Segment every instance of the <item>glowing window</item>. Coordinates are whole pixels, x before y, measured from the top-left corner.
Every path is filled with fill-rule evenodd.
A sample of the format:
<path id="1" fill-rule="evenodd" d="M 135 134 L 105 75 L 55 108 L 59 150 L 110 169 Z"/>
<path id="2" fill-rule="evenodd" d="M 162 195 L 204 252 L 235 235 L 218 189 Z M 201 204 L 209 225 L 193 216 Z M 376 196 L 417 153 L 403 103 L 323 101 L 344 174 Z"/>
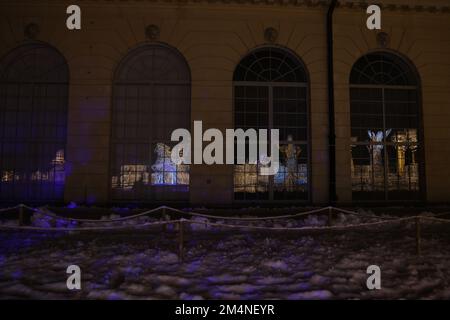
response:
<path id="1" fill-rule="evenodd" d="M 304 201 L 309 199 L 309 177 L 308 82 L 307 72 L 303 64 L 297 56 L 288 50 L 276 47 L 257 48 L 241 60 L 234 73 L 234 122 L 235 128 L 249 129 L 280 129 L 280 168 L 278 174 L 271 176 L 260 176 L 260 163 L 249 163 L 242 165 L 234 165 L 234 190 L 235 200 L 271 200 Z"/>
<path id="2" fill-rule="evenodd" d="M 13 50 L 0 61 L 0 200 L 17 202 L 22 201 L 62 201 L 64 195 L 66 134 L 67 122 L 68 83 L 69 75 L 68 66 L 63 56 L 50 46 L 40 43 L 24 45 Z"/>
<path id="3" fill-rule="evenodd" d="M 351 163 L 353 200 L 420 200 L 421 173 L 423 169 L 423 163 L 421 153 L 420 108 L 420 88 L 416 74 L 411 66 L 401 58 L 393 54 L 382 52 L 365 55 L 356 62 L 352 70 L 350 78 L 351 120 L 351 142 L 352 158 Z"/>
<path id="4" fill-rule="evenodd" d="M 176 165 L 171 161 L 170 152 L 174 144 L 170 140 L 172 131 L 178 128 L 185 128 L 190 129 L 190 70 L 184 58 L 175 50 L 165 45 L 153 44 L 139 47 L 128 54 L 117 69 L 114 81 L 112 132 L 111 177 L 112 199 L 118 201 L 139 201 L 176 200 L 185 201 L 189 199 L 189 165 Z"/>

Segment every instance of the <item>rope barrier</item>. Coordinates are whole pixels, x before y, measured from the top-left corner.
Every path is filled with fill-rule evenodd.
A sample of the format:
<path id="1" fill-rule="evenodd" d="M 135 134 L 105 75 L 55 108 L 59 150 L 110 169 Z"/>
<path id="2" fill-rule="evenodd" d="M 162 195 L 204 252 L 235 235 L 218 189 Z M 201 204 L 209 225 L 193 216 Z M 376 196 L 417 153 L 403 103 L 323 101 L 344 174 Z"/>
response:
<path id="1" fill-rule="evenodd" d="M 24 204 L 21 204 L 17 207 L 24 207 L 22 208 L 28 209 L 32 211 L 34 211 L 37 209 L 32 207 L 31 207 Z"/>
<path id="2" fill-rule="evenodd" d="M 443 212 L 441 213 L 435 214 L 434 217 L 439 217 L 443 216 L 450 215 L 450 212 Z"/>
<path id="3" fill-rule="evenodd" d="M 22 205 L 18 204 L 20 205 L 17 205 L 13 207 L 2 208 L 0 209 L 0 213 L 4 212 L 9 211 L 15 210 L 24 205 Z"/>
<path id="4" fill-rule="evenodd" d="M 420 216 L 421 219 L 425 219 L 426 220 L 438 222 L 445 223 L 450 223 L 450 220 L 445 219 L 441 219 L 433 217 L 424 216 Z"/>
<path id="5" fill-rule="evenodd" d="M 249 221 L 272 220 L 278 220 L 283 219 L 296 218 L 322 212 L 331 208 L 332 207 L 327 207 L 294 214 L 288 215 L 265 217 L 254 217 L 244 218 L 234 217 L 218 216 L 210 215 L 194 212 L 189 212 L 183 211 L 178 209 L 165 206 L 160 206 L 160 207 L 142 212 L 138 214 L 126 217 L 113 219 L 80 219 L 60 216 L 44 207 L 33 209 L 35 208 L 30 208 L 38 213 L 57 219 L 80 222 L 106 223 L 115 222 L 119 222 L 134 219 L 143 216 L 147 215 L 154 212 L 166 209 L 167 210 L 180 214 L 220 220 L 234 220 Z"/>
<path id="6" fill-rule="evenodd" d="M 19 209 L 19 226 L 5 225 L 0 225 L 0 230 L 60 232 L 86 232 L 119 231 L 143 229 L 155 226 L 166 226 L 169 224 L 178 224 L 178 242 L 179 260 L 183 262 L 184 256 L 184 227 L 185 223 L 192 225 L 201 225 L 219 228 L 239 229 L 263 231 L 275 232 L 276 231 L 290 232 L 312 231 L 316 232 L 343 231 L 397 224 L 403 222 L 415 221 L 416 235 L 416 249 L 417 255 L 421 255 L 421 220 L 425 220 L 442 223 L 450 223 L 450 220 L 436 218 L 449 213 L 442 213 L 432 216 L 415 216 L 402 218 L 390 217 L 378 217 L 339 208 L 329 207 L 321 208 L 289 215 L 270 217 L 253 217 L 249 218 L 229 217 L 224 217 L 198 213 L 196 212 L 187 212 L 177 209 L 164 206 L 142 212 L 131 216 L 114 219 L 105 219 L 101 220 L 68 218 L 59 216 L 45 207 L 37 208 L 32 208 L 20 203 L 17 207 L 1 209 L 0 212 L 3 212 L 15 209 Z M 286 219 L 305 216 L 326 211 L 328 211 L 328 226 L 279 227 L 272 226 L 272 227 L 249 225 L 242 225 L 204 221 L 183 219 L 151 222 L 139 224 L 112 226 L 76 227 L 45 227 L 23 226 L 23 211 L 24 207 L 34 212 L 48 216 L 54 219 L 59 219 L 81 223 L 110 223 L 126 221 L 163 210 L 163 214 L 168 210 L 176 213 L 209 219 L 236 221 L 262 221 Z M 346 225 L 331 225 L 333 211 L 351 215 L 374 219 L 381 219 L 381 221 L 363 223 Z"/>
<path id="7" fill-rule="evenodd" d="M 183 219 L 155 222 L 138 225 L 112 226 L 106 227 L 88 227 L 66 228 L 48 228 L 28 226 L 16 226 L 0 225 L 0 229 L 19 230 L 50 231 L 99 231 L 112 230 L 131 229 L 135 229 L 158 225 L 164 225 L 183 222 L 184 223 L 207 225 L 217 227 L 221 227 L 243 229 L 263 230 L 268 231 L 316 231 L 339 230 L 347 230 L 367 227 L 402 222 L 416 219 L 417 215 L 412 217 L 400 218 L 395 220 L 385 221 L 379 221 L 370 223 L 341 226 L 330 226 L 308 227 L 269 227 L 246 225 L 239 225 L 220 223 L 205 221 L 199 221 Z"/>
<path id="8" fill-rule="evenodd" d="M 33 209 L 35 208 L 30 208 L 33 210 L 44 215 L 59 219 L 80 222 L 97 222 L 101 223 L 114 222 L 118 222 L 133 219 L 150 214 L 151 213 L 165 209 L 179 214 L 221 220 L 237 220 L 248 221 L 271 220 L 276 220 L 300 217 L 322 212 L 322 211 L 329 210 L 330 207 L 321 208 L 304 212 L 288 215 L 265 217 L 259 217 L 243 218 L 235 217 L 217 216 L 193 212 L 184 211 L 182 210 L 165 206 L 160 206 L 160 207 L 142 212 L 138 214 L 126 217 L 113 219 L 80 219 L 60 216 L 44 207 Z"/>
<path id="9" fill-rule="evenodd" d="M 359 212 L 351 211 L 344 209 L 335 207 L 331 207 L 333 208 L 333 210 L 344 213 L 348 214 L 353 215 L 375 219 L 390 220 L 394 220 L 398 218 L 394 217 L 382 217 L 365 214 Z"/>
<path id="10" fill-rule="evenodd" d="M 169 210 L 181 214 L 204 218 L 220 220 L 243 221 L 261 221 L 287 219 L 304 216 L 331 210 L 347 214 L 361 216 L 376 219 L 382 219 L 382 221 L 373 222 L 362 224 L 343 226 L 309 227 L 269 227 L 220 223 L 205 221 L 185 220 L 187 219 L 152 222 L 141 224 L 118 226 L 96 227 L 58 228 L 46 228 L 27 226 L 17 226 L 0 225 L 0 229 L 30 230 L 45 231 L 94 231 L 111 230 L 130 229 L 156 225 L 163 225 L 185 221 L 189 223 L 207 225 L 219 227 L 236 228 L 262 230 L 285 231 L 326 230 L 334 230 L 338 229 L 342 230 L 370 226 L 372 226 L 411 220 L 419 218 L 439 222 L 450 223 L 450 220 L 424 216 L 416 216 L 403 218 L 389 217 L 379 217 L 362 214 L 353 211 L 332 207 L 321 208 L 289 215 L 266 217 L 252 217 L 246 218 L 217 216 L 192 212 L 187 212 L 166 206 L 162 206 L 130 216 L 116 219 L 79 219 L 59 216 L 45 207 L 37 208 L 32 208 L 21 204 L 15 207 L 2 209 L 7 210 L 22 208 L 26 208 L 38 213 L 52 218 L 83 223 L 110 223 L 121 222 L 137 218 L 162 210 Z"/>
<path id="11" fill-rule="evenodd" d="M 142 224 L 140 225 L 126 225 L 120 226 L 98 227 L 85 227 L 69 228 L 53 227 L 47 228 L 43 227 L 23 226 L 0 225 L 0 229 L 13 230 L 21 231 L 19 230 L 42 231 L 56 231 L 60 232 L 85 231 L 104 231 L 119 230 L 136 229 L 154 226 L 159 225 L 164 225 L 176 223 L 180 222 L 180 220 L 171 220 L 167 221 L 162 221 Z"/>
<path id="12" fill-rule="evenodd" d="M 53 212 L 45 208 L 38 208 L 34 209 L 35 212 L 40 213 L 44 215 L 49 216 L 53 218 L 84 223 L 105 223 L 120 222 L 124 221 L 138 218 L 163 209 L 167 207 L 162 206 L 157 208 L 156 208 L 145 211 L 131 216 L 119 218 L 111 219 L 80 219 L 60 216 Z"/>
<path id="13" fill-rule="evenodd" d="M 0 209 L 0 213 L 17 209 L 22 207 L 30 210 L 53 218 L 71 221 L 82 222 L 104 223 L 125 221 L 141 217 L 164 209 L 181 214 L 206 218 L 221 220 L 236 220 L 249 221 L 272 220 L 279 220 L 283 219 L 296 218 L 322 212 L 331 209 L 340 212 L 357 216 L 375 219 L 395 220 L 395 217 L 381 217 L 369 215 L 358 212 L 335 207 L 327 207 L 306 211 L 288 215 L 283 215 L 264 217 L 247 217 L 249 218 L 235 217 L 219 216 L 204 214 L 196 212 L 191 212 L 165 206 L 162 206 L 133 215 L 126 217 L 111 219 L 85 219 L 65 217 L 60 216 L 54 212 L 50 211 L 47 207 L 42 207 L 34 208 L 20 203 L 19 205 L 12 207 Z M 445 213 L 436 214 L 435 217 L 450 214 L 450 212 L 443 212 Z"/>
<path id="14" fill-rule="evenodd" d="M 310 215 L 315 213 L 319 213 L 328 210 L 332 207 L 326 207 L 298 213 L 289 215 L 276 216 L 262 217 L 247 217 L 249 218 L 235 217 L 217 216 L 193 212 L 188 212 L 173 208 L 169 207 L 166 207 L 168 210 L 182 214 L 186 214 L 188 215 L 206 218 L 221 220 L 234 220 L 249 221 L 272 220 L 276 220 L 293 218 Z"/>
<path id="15" fill-rule="evenodd" d="M 81 222 L 97 222 L 101 223 L 114 222 L 118 222 L 137 218 L 161 210 L 165 209 L 179 214 L 219 220 L 251 221 L 272 220 L 292 219 L 310 215 L 326 211 L 331 209 L 340 212 L 374 219 L 395 220 L 395 217 L 378 217 L 334 207 L 326 207 L 297 213 L 288 215 L 284 215 L 264 217 L 233 217 L 209 215 L 196 212 L 191 212 L 165 206 L 160 206 L 160 207 L 142 212 L 138 214 L 126 217 L 114 219 L 79 219 L 59 216 L 55 213 L 45 209 L 46 211 L 41 213 L 60 219 Z M 38 212 L 43 211 L 41 210 L 37 211 Z"/>
<path id="16" fill-rule="evenodd" d="M 348 230 L 358 228 L 394 223 L 411 220 L 415 220 L 415 217 L 409 217 L 405 218 L 399 218 L 395 220 L 385 221 L 381 221 L 369 223 L 343 226 L 330 226 L 308 227 L 300 227 L 296 228 L 291 227 L 287 228 L 283 227 L 272 227 L 252 226 L 236 225 L 217 223 L 206 221 L 202 222 L 193 220 L 186 220 L 190 223 L 195 224 L 207 225 L 219 227 L 235 228 L 248 229 L 262 230 L 271 231 L 311 231 L 344 230 Z"/>

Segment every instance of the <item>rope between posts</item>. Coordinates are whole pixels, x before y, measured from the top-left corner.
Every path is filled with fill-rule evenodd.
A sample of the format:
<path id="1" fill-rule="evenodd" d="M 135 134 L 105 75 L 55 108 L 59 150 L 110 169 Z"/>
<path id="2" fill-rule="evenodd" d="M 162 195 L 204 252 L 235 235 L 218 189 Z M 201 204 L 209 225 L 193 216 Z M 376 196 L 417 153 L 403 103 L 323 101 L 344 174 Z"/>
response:
<path id="1" fill-rule="evenodd" d="M 271 220 L 275 220 L 292 218 L 310 215 L 316 213 L 322 212 L 323 211 L 328 210 L 333 207 L 327 207 L 306 211 L 293 214 L 289 215 L 276 216 L 264 217 L 247 217 L 249 218 L 241 217 L 235 217 L 217 216 L 205 214 L 194 212 L 188 212 L 173 208 L 169 207 L 166 207 L 168 210 L 183 214 L 200 217 L 221 220 L 233 220 L 248 221 Z"/>
<path id="2" fill-rule="evenodd" d="M 17 230 L 49 231 L 97 231 L 118 230 L 135 229 L 158 225 L 163 225 L 179 223 L 188 223 L 193 224 L 208 225 L 216 227 L 221 227 L 243 229 L 247 229 L 271 231 L 316 231 L 339 230 L 347 230 L 395 223 L 417 219 L 417 215 L 412 217 L 400 218 L 395 220 L 374 222 L 370 223 L 349 225 L 345 226 L 331 226 L 309 227 L 270 227 L 228 224 L 205 221 L 199 221 L 182 219 L 178 220 L 163 221 L 143 224 L 139 225 L 114 226 L 106 227 L 91 227 L 69 228 L 49 228 L 26 226 L 9 226 L 1 225 L 0 229 Z"/>
<path id="3" fill-rule="evenodd" d="M 66 232 L 77 231 L 104 231 L 117 230 L 136 229 L 154 226 L 159 225 L 163 225 L 172 224 L 180 222 L 180 220 L 171 220 L 167 221 L 161 221 L 136 225 L 111 226 L 107 227 L 86 227 L 66 228 L 56 227 L 52 228 L 52 227 L 47 228 L 43 227 L 23 226 L 0 225 L 0 229 L 15 230 L 19 230 L 42 231 L 62 231 Z"/>
<path id="4" fill-rule="evenodd" d="M 217 216 L 193 212 L 187 212 L 179 209 L 163 206 L 145 211 L 131 216 L 113 219 L 79 219 L 60 216 L 44 207 L 38 208 L 34 208 L 21 204 L 17 206 L 0 210 L 0 212 L 15 209 L 22 207 L 52 218 L 83 223 L 109 223 L 120 222 L 137 218 L 162 210 L 169 210 L 180 214 L 189 215 L 195 217 L 199 217 L 219 220 L 244 221 L 253 221 L 276 220 L 293 218 L 311 215 L 311 214 L 318 213 L 328 210 L 334 210 L 338 212 L 365 217 L 373 219 L 380 219 L 383 221 L 398 221 L 399 219 L 395 217 L 380 217 L 363 214 L 357 212 L 334 207 L 326 207 L 288 215 L 265 217 L 252 217 L 246 218 Z M 435 221 L 446 222 L 450 222 L 449 220 L 433 218 Z M 441 216 L 449 214 L 446 212 L 435 215 L 434 217 Z M 419 216 L 417 217 L 429 219 L 433 217 Z"/>
<path id="5" fill-rule="evenodd" d="M 420 219 L 424 219 L 426 220 L 438 222 L 445 223 L 450 223 L 450 220 L 445 219 L 441 219 L 433 217 L 425 216 L 420 216 L 419 215 Z"/>
<path id="6" fill-rule="evenodd" d="M 21 207 L 25 208 L 37 213 L 57 219 L 79 222 L 93 222 L 97 223 L 118 222 L 133 219 L 150 214 L 151 213 L 158 211 L 162 209 L 169 208 L 164 206 L 163 206 L 145 211 L 131 216 L 113 219 L 81 219 L 66 217 L 61 216 L 49 210 L 45 207 L 32 208 L 26 205 L 21 204 L 14 207 L 7 208 L 3 209 L 0 209 L 0 212 L 5 211 L 13 210 L 17 209 Z"/>
<path id="7" fill-rule="evenodd" d="M 15 210 L 21 207 L 23 207 L 23 205 L 17 205 L 13 207 L 2 208 L 0 209 L 0 213 L 8 211 Z"/>
<path id="8" fill-rule="evenodd" d="M 174 212 L 185 215 L 187 215 L 220 220 L 235 220 L 248 221 L 271 220 L 278 220 L 282 219 L 293 218 L 310 215 L 316 213 L 328 210 L 333 207 L 321 208 L 289 215 L 266 217 L 256 217 L 248 218 L 230 217 L 218 216 L 203 214 L 195 212 L 188 212 L 173 208 L 165 206 L 160 207 L 156 208 L 142 212 L 138 214 L 126 217 L 119 218 L 113 219 L 80 219 L 60 216 L 53 212 L 45 208 L 29 208 L 36 212 L 53 218 L 71 221 L 82 222 L 108 223 L 113 222 L 118 222 L 133 219 L 150 214 L 151 213 L 165 209 Z M 357 215 L 359 213 L 353 212 Z"/>
<path id="9" fill-rule="evenodd" d="M 206 221 L 195 221 L 187 220 L 188 223 L 206 225 L 221 227 L 233 228 L 250 229 L 262 230 L 273 231 L 315 231 L 338 230 L 343 230 L 359 228 L 386 224 L 391 224 L 404 221 L 413 220 L 417 217 L 409 217 L 405 218 L 399 218 L 395 220 L 374 222 L 370 223 L 349 225 L 345 226 L 330 226 L 308 227 L 300 227 L 296 228 L 290 227 L 271 227 L 255 226 L 235 225 L 229 224 L 217 223 Z"/>
<path id="10" fill-rule="evenodd" d="M 340 230 L 340 231 L 360 229 L 385 225 L 391 225 L 403 222 L 415 221 L 416 233 L 416 249 L 417 255 L 421 255 L 421 220 L 443 223 L 450 223 L 450 220 L 427 216 L 415 216 L 403 218 L 394 218 L 384 219 L 380 221 L 365 223 L 347 225 L 290 227 L 271 227 L 248 225 L 240 225 L 225 223 L 220 223 L 208 221 L 190 220 L 185 219 L 150 222 L 140 224 L 97 227 L 43 227 L 25 226 L 21 225 L 23 208 L 25 207 L 45 215 L 58 219 L 64 219 L 46 209 L 34 209 L 21 204 L 15 208 L 20 207 L 19 226 L 4 225 L 0 225 L 0 230 L 12 230 L 19 231 L 26 230 L 31 231 L 72 232 L 81 232 L 120 231 L 128 231 L 147 228 L 154 226 L 165 226 L 169 224 L 178 224 L 178 248 L 180 261 L 183 261 L 184 255 L 184 224 L 186 223 L 223 228 L 236 229 L 266 231 L 272 232 L 279 231 L 287 232 L 291 231 L 295 232 L 308 231 L 326 232 Z M 327 210 L 329 211 L 329 223 L 332 219 L 332 210 L 348 214 L 359 214 L 355 212 L 343 209 L 329 207 L 303 212 L 297 214 L 273 217 L 247 218 L 220 217 L 184 211 L 163 206 L 131 216 L 122 218 L 106 220 L 97 220 L 65 218 L 68 220 L 82 222 L 115 222 L 133 219 L 160 210 L 164 210 L 168 209 L 179 213 L 206 218 L 220 219 L 225 220 L 245 221 L 272 220 L 309 215 Z M 12 210 L 9 208 L 2 211 Z"/>
<path id="11" fill-rule="evenodd" d="M 395 220 L 399 218 L 393 217 L 382 217 L 374 216 L 357 212 L 344 209 L 335 207 L 331 207 L 333 208 L 333 210 L 343 213 L 365 217 L 374 219 L 391 220 Z"/>
<path id="12" fill-rule="evenodd" d="M 450 215 L 450 211 L 446 212 L 444 212 L 436 214 L 435 213 L 433 217 L 439 217 L 443 216 Z"/>
<path id="13" fill-rule="evenodd" d="M 85 223 L 104 223 L 119 222 L 133 219 L 141 217 L 160 210 L 166 208 L 164 207 L 160 207 L 152 209 L 130 216 L 112 219 L 81 219 L 66 217 L 59 216 L 59 215 L 51 211 L 46 208 L 39 208 L 33 209 L 35 212 L 48 216 L 58 219 L 59 219 L 78 222 Z"/>

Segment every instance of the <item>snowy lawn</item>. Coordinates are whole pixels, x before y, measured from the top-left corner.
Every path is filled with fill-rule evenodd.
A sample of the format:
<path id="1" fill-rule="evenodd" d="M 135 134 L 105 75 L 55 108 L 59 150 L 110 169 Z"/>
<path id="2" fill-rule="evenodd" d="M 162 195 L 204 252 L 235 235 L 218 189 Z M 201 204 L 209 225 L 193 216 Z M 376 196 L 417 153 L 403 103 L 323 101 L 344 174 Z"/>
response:
<path id="1" fill-rule="evenodd" d="M 418 299 L 450 299 L 450 225 L 426 223 L 422 228 L 422 256 L 416 256 L 414 223 L 408 222 L 361 230 L 341 232 L 274 232 L 202 228 L 202 224 L 185 232 L 185 251 L 183 263 L 178 260 L 177 231 L 170 228 L 163 233 L 159 226 L 146 231 L 73 234 L 5 231 L 0 232 L 0 298 L 67 299 L 371 299 Z M 80 266 L 82 273 L 82 291 L 70 292 L 66 287 L 66 268 L 72 264 Z M 381 290 L 369 291 L 366 286 L 366 270 L 369 265 L 381 266 Z M 325 225 L 325 218 L 313 216 L 302 221 L 301 225 Z M 341 215 L 334 223 L 341 224 L 349 217 Z M 350 223 L 359 223 L 359 219 L 351 218 Z"/>

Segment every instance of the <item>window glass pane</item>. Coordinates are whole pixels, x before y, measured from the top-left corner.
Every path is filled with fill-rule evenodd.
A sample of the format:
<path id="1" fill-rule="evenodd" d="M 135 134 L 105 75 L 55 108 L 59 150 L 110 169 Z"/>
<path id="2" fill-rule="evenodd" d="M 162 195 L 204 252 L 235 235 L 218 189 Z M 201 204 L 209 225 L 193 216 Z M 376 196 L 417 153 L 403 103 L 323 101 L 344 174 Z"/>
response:
<path id="1" fill-rule="evenodd" d="M 300 145 L 292 143 L 289 143 L 280 145 L 280 168 L 278 173 L 274 177 L 274 200 L 293 200 L 295 199 L 308 200 L 308 158 L 307 145 Z"/>
<path id="2" fill-rule="evenodd" d="M 355 200 L 383 200 L 385 197 L 384 182 L 384 164 L 383 149 L 382 145 L 375 145 L 371 146 L 365 145 L 356 145 L 352 147 L 352 160 L 351 164 L 352 178 L 352 186 L 353 196 Z"/>
<path id="3" fill-rule="evenodd" d="M 67 115 L 68 69 L 66 61 L 55 49 L 43 44 L 30 44 L 16 48 L 0 61 L 0 201 L 63 201 L 65 177 L 65 156 Z"/>
<path id="4" fill-rule="evenodd" d="M 289 51 L 278 48 L 271 47 L 269 48 L 262 48 L 254 51 L 241 60 L 234 73 L 233 81 L 271 82 L 289 82 L 306 83 L 307 81 L 306 71 L 302 63 Z"/>
<path id="5" fill-rule="evenodd" d="M 170 141 L 172 131 L 179 128 L 190 128 L 190 73 L 187 65 L 183 58 L 175 51 L 165 46 L 155 45 L 150 45 L 137 49 L 129 54 L 119 68 L 114 88 L 111 177 L 113 200 L 144 201 L 187 201 L 189 197 L 189 165 L 182 164 L 177 165 L 171 161 L 171 151 L 175 143 Z"/>
<path id="6" fill-rule="evenodd" d="M 261 176 L 260 171 L 263 166 L 260 162 L 252 163 L 248 161 L 244 164 L 238 164 L 234 166 L 234 191 L 236 200 L 266 200 L 289 201 L 304 201 L 309 199 L 308 160 L 308 142 L 309 138 L 308 129 L 307 82 L 306 72 L 301 61 L 289 52 L 276 48 L 263 48 L 253 52 L 243 59 L 236 69 L 234 76 L 235 86 L 234 95 L 234 117 L 236 129 L 279 129 L 280 135 L 280 148 L 278 152 L 280 157 L 279 172 L 272 176 Z"/>
<path id="7" fill-rule="evenodd" d="M 415 200 L 420 199 L 419 166 L 424 164 L 419 157 L 419 147 L 420 140 L 419 129 L 420 117 L 418 97 L 418 89 L 413 86 L 417 83 L 414 73 L 408 65 L 398 57 L 384 53 L 375 53 L 362 58 L 355 63 L 350 80 L 351 87 L 350 91 L 352 162 L 351 160 L 353 200 Z"/>
<path id="8" fill-rule="evenodd" d="M 413 86 L 417 84 L 416 76 L 408 64 L 401 58 L 393 54 L 389 54 L 384 52 L 374 53 L 368 54 L 360 58 L 354 65 L 351 73 L 350 80 L 350 84 L 369 85 L 385 85 L 408 86 Z"/>

